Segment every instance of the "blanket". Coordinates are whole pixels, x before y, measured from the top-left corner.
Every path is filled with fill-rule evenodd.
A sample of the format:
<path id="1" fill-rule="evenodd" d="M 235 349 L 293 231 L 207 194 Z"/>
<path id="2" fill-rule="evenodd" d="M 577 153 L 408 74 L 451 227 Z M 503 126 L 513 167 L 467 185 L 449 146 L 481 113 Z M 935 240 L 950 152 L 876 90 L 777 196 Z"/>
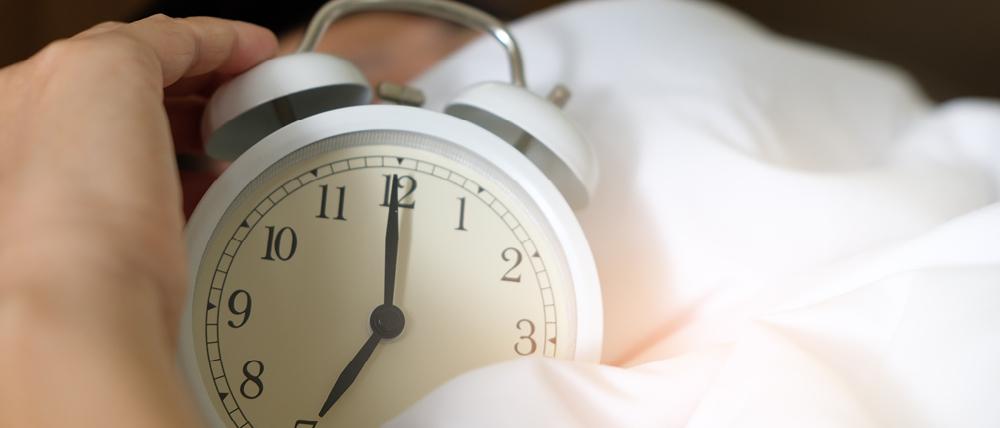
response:
<path id="1" fill-rule="evenodd" d="M 529 87 L 540 94 L 563 82 L 574 92 L 565 110 L 597 152 L 601 178 L 590 206 L 578 213 L 599 268 L 606 320 L 602 364 L 525 358 L 480 369 L 450 380 L 387 424 L 391 427 L 579 426 L 584 427 L 1000 427 L 1000 102 L 967 98 L 932 106 L 908 76 L 891 66 L 776 35 L 731 10 L 708 2 L 621 0 L 576 2 L 526 18 L 511 27 L 524 52 Z M 507 80 L 505 57 L 492 40 L 478 39 L 414 81 L 438 108 L 465 87 L 484 80 Z"/>

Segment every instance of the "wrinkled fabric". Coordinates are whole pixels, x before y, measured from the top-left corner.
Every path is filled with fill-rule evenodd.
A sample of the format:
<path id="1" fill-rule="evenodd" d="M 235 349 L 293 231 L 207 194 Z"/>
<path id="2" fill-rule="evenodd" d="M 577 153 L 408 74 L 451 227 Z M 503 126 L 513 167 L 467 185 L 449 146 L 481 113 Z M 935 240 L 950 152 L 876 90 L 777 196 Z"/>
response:
<path id="1" fill-rule="evenodd" d="M 958 100 L 932 106 L 904 73 L 883 64 L 781 37 L 720 6 L 696 1 L 622 1 L 572 3 L 522 20 L 511 26 L 524 52 L 529 86 L 540 94 L 562 81 L 574 92 L 565 110 L 597 152 L 601 178 L 590 206 L 577 213 L 593 250 L 601 280 L 606 321 L 602 365 L 528 358 L 479 369 L 445 383 L 388 424 L 392 427 L 580 426 L 585 427 L 878 427 L 1000 427 L 1000 103 L 994 100 Z M 412 83 L 429 93 L 431 107 L 437 109 L 467 86 L 483 80 L 507 80 L 507 62 L 494 41 L 478 39 Z"/>

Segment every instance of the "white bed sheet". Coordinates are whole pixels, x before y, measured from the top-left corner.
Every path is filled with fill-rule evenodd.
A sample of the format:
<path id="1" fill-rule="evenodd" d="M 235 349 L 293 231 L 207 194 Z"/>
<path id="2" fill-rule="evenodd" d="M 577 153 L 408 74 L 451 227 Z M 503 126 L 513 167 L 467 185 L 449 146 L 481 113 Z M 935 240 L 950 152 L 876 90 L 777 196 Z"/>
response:
<path id="1" fill-rule="evenodd" d="M 624 0 L 574 3 L 527 18 L 512 27 L 525 53 L 529 85 L 541 94 L 560 81 L 575 92 L 566 110 L 597 150 L 602 176 L 592 205 L 579 214 L 599 266 L 605 307 L 604 365 L 526 358 L 474 371 L 446 383 L 387 425 L 401 427 L 580 426 L 739 427 L 1000 426 L 1000 103 L 992 100 L 959 100 L 932 107 L 906 75 L 888 66 L 777 36 L 718 4 L 687 1 Z M 479 80 L 506 80 L 505 58 L 491 40 L 478 40 L 413 82 L 430 94 L 433 108 Z"/>

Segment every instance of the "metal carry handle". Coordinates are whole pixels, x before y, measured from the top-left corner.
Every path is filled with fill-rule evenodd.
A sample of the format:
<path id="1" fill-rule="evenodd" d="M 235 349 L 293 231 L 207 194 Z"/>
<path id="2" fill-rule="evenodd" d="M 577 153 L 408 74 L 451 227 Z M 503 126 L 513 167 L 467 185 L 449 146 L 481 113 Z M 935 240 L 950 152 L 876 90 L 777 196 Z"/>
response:
<path id="1" fill-rule="evenodd" d="M 435 17 L 490 34 L 505 48 L 510 65 L 511 83 L 516 86 L 525 87 L 525 81 L 522 57 L 518 45 L 505 25 L 493 16 L 467 5 L 447 0 L 332 0 L 325 4 L 312 19 L 297 52 L 309 52 L 314 50 L 319 40 L 334 21 L 344 16 L 360 12 L 381 11 L 404 12 Z"/>

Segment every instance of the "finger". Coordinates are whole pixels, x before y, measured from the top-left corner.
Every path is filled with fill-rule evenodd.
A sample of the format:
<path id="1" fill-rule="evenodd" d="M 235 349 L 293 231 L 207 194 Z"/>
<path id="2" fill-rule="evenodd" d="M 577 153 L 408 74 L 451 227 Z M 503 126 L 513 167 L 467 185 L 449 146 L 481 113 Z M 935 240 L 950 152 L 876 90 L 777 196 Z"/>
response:
<path id="1" fill-rule="evenodd" d="M 80 38 L 84 37 L 93 36 L 111 31 L 116 29 L 126 24 L 122 22 L 112 21 L 106 21 L 98 24 L 80 33 L 72 38 Z"/>
<path id="2" fill-rule="evenodd" d="M 170 124 L 170 128 L 176 153 L 186 155 L 199 155 L 204 154 L 204 147 L 201 135 L 201 120 L 207 101 L 201 97 L 189 96 L 187 97 L 169 97 L 164 100 L 164 105 Z"/>
<path id="3" fill-rule="evenodd" d="M 200 75 L 213 71 L 226 74 L 237 74 L 274 55 L 277 45 L 276 37 L 268 30 L 251 24 L 214 18 L 200 17 L 174 19 L 159 14 L 148 18 L 101 32 L 91 37 L 124 36 L 136 41 L 145 53 L 152 55 L 153 63 L 160 68 L 163 87 L 169 86 L 184 77 Z"/>
<path id="4" fill-rule="evenodd" d="M 198 95 L 208 97 L 223 83 L 234 76 L 231 74 L 223 74 L 216 72 L 212 72 L 200 75 L 188 77 L 184 77 L 168 87 L 164 88 L 164 94 L 168 97 Z"/>
<path id="5" fill-rule="evenodd" d="M 206 36 L 210 36 L 212 28 L 220 22 L 228 22 L 234 33 L 234 40 L 224 61 L 217 61 L 218 66 L 202 64 L 205 71 L 214 71 L 220 74 L 227 75 L 238 74 L 265 60 L 273 57 L 277 51 L 277 38 L 270 30 L 249 23 L 234 21 L 226 21 L 209 17 L 193 17 L 183 20 L 191 25 L 194 32 L 207 31 Z M 185 74 L 189 76 L 202 74 L 202 72 L 193 72 Z M 207 55 L 201 58 L 211 63 L 211 57 Z M 220 54 L 214 58 L 221 58 Z M 202 48 L 211 48 L 207 45 Z"/>

